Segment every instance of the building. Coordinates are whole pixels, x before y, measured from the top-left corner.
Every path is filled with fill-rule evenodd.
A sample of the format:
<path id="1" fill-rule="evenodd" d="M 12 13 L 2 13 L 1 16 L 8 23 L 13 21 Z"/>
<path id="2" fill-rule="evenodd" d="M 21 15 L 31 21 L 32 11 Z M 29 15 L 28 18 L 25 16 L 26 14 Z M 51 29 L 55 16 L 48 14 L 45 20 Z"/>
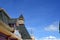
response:
<path id="1" fill-rule="evenodd" d="M 26 28 L 25 29 L 24 19 L 23 15 L 20 15 L 19 18 L 17 18 L 11 19 L 4 9 L 0 8 L 0 29 L 1 27 L 0 32 L 0 39 L 3 40 L 7 40 L 5 39 L 10 40 L 32 40 L 32 39 Z M 18 35 L 14 32 L 18 31 L 16 32 L 20 34 Z"/>

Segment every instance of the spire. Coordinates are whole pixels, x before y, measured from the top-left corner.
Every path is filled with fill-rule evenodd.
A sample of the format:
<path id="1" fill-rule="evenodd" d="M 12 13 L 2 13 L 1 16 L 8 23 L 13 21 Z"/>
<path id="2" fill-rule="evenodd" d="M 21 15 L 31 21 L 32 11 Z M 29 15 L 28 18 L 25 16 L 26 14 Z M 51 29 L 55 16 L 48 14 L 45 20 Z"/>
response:
<path id="1" fill-rule="evenodd" d="M 24 18 L 22 14 L 19 16 L 19 20 L 24 20 Z"/>

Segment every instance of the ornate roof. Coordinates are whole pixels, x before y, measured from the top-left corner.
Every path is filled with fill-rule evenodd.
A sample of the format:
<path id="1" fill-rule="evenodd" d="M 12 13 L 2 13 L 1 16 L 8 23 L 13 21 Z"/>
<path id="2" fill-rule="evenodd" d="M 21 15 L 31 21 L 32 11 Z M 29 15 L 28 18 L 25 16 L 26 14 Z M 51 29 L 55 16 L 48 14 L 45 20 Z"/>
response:
<path id="1" fill-rule="evenodd" d="M 19 19 L 23 19 L 24 21 L 24 18 L 22 14 L 19 16 Z"/>

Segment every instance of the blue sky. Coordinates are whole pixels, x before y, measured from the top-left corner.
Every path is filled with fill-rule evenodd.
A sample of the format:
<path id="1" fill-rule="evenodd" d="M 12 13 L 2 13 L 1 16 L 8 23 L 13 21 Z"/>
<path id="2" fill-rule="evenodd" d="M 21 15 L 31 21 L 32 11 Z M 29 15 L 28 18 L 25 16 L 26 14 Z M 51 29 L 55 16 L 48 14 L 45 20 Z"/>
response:
<path id="1" fill-rule="evenodd" d="M 11 18 L 18 18 L 20 16 L 20 14 L 23 14 L 24 18 L 25 18 L 25 25 L 26 25 L 26 27 L 31 35 L 31 29 L 32 29 L 32 34 L 35 36 L 35 38 L 49 37 L 49 36 L 54 36 L 58 38 L 60 38 L 60 35 L 59 32 L 57 31 L 58 30 L 58 22 L 60 20 L 60 0 L 0 0 L 0 6 L 1 8 L 4 8 Z M 53 28 L 55 28 L 53 29 Z M 57 25 L 57 26 L 56 26 Z M 49 30 L 48 29 L 49 29 Z M 48 31 L 47 30 L 48 30 Z"/>

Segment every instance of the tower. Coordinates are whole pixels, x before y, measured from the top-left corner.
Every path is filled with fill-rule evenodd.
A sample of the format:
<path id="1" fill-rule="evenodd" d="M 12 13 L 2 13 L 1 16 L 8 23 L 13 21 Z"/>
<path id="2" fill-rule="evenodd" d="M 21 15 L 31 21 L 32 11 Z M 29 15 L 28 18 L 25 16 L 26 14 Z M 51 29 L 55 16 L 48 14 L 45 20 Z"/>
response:
<path id="1" fill-rule="evenodd" d="M 18 19 L 17 22 L 18 25 L 16 27 L 17 31 L 18 29 L 20 34 L 21 34 L 21 38 L 24 40 L 29 39 L 30 40 L 31 38 L 26 28 L 24 22 L 24 18 L 22 14 Z"/>

